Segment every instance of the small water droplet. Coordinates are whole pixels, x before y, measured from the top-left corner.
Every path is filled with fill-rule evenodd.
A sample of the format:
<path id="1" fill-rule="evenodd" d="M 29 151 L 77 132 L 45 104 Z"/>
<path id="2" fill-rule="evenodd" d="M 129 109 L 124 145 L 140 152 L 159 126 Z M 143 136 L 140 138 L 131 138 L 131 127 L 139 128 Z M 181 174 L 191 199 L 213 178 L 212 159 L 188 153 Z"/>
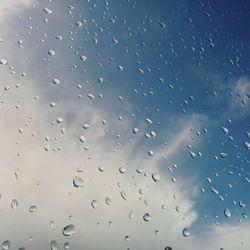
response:
<path id="1" fill-rule="evenodd" d="M 182 233 L 184 237 L 188 237 L 190 234 L 189 229 L 188 228 L 184 228 Z"/>
<path id="2" fill-rule="evenodd" d="M 149 150 L 148 153 L 149 156 L 153 156 L 154 155 L 154 151 L 153 150 Z"/>
<path id="3" fill-rule="evenodd" d="M 150 214 L 149 213 L 145 213 L 143 216 L 143 220 L 147 222 L 151 221 L 151 219 L 152 219 Z"/>
<path id="4" fill-rule="evenodd" d="M 120 167 L 119 170 L 120 173 L 122 174 L 126 173 L 126 169 L 124 167 Z"/>
<path id="5" fill-rule="evenodd" d="M 106 196 L 105 201 L 107 205 L 111 205 L 111 201 L 109 197 L 107 197 Z"/>
<path id="6" fill-rule="evenodd" d="M 126 242 L 130 240 L 130 238 L 127 234 L 125 237 L 125 240 Z"/>
<path id="7" fill-rule="evenodd" d="M 139 129 L 138 128 L 134 128 L 133 131 L 134 135 L 135 134 L 139 132 Z"/>
<path id="8" fill-rule="evenodd" d="M 92 94 L 87 94 L 88 98 L 91 99 L 95 99 L 95 96 Z"/>
<path id="9" fill-rule="evenodd" d="M 246 149 L 250 150 L 250 143 L 246 141 L 245 140 L 244 145 Z"/>
<path id="10" fill-rule="evenodd" d="M 0 64 L 2 65 L 6 65 L 7 64 L 7 60 L 2 58 L 1 60 L 0 58 Z"/>
<path id="11" fill-rule="evenodd" d="M 53 82 L 54 85 L 59 85 L 60 84 L 60 80 L 58 78 L 54 78 L 52 82 Z"/>
<path id="12" fill-rule="evenodd" d="M 98 205 L 98 204 L 97 200 L 92 200 L 91 204 L 92 208 L 96 209 Z"/>
<path id="13" fill-rule="evenodd" d="M 15 199 L 14 198 L 11 202 L 11 207 L 12 209 L 16 209 L 18 206 L 18 201 Z"/>
<path id="14" fill-rule="evenodd" d="M 195 153 L 192 151 L 189 152 L 189 153 L 192 158 L 195 159 L 196 157 L 196 153 Z"/>
<path id="15" fill-rule="evenodd" d="M 83 144 L 86 140 L 86 138 L 84 136 L 80 136 L 79 139 Z"/>
<path id="16" fill-rule="evenodd" d="M 82 61 L 86 61 L 87 59 L 88 58 L 84 55 L 81 55 L 80 58 Z"/>
<path id="17" fill-rule="evenodd" d="M 151 176 L 154 182 L 159 182 L 160 181 L 160 177 L 159 174 L 155 173 L 154 174 L 153 172 Z"/>
<path id="18" fill-rule="evenodd" d="M 125 191 L 121 191 L 120 193 L 122 198 L 125 200 L 127 200 L 127 193 L 126 195 Z"/>
<path id="19" fill-rule="evenodd" d="M 231 213 L 229 209 L 227 207 L 224 211 L 224 214 L 226 218 L 230 219 L 231 217 Z"/>
<path id="20" fill-rule="evenodd" d="M 80 27 L 84 24 L 82 22 L 78 21 L 76 21 L 75 24 L 77 27 Z"/>
<path id="21" fill-rule="evenodd" d="M 48 51 L 48 53 L 50 56 L 54 56 L 55 55 L 55 51 L 51 49 L 51 50 Z"/>
<path id="22" fill-rule="evenodd" d="M 58 117 L 56 121 L 58 122 L 56 123 L 60 123 L 58 124 L 63 123 L 63 118 L 59 117 Z"/>
<path id="23" fill-rule="evenodd" d="M 43 11 L 47 14 L 52 14 L 53 12 L 51 9 L 47 8 L 43 8 Z"/>
<path id="24" fill-rule="evenodd" d="M 37 206 L 34 205 L 30 206 L 29 211 L 29 212 L 33 213 L 37 211 Z"/>
<path id="25" fill-rule="evenodd" d="M 70 246 L 68 242 L 65 242 L 64 247 L 65 250 L 71 249 L 70 248 Z"/>

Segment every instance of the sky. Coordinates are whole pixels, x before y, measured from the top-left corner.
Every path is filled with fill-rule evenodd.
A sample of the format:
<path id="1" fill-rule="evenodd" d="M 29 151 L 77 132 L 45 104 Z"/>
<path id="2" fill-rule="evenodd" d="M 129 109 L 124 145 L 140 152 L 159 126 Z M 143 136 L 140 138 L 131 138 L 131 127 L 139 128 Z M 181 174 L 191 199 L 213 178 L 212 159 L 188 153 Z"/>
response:
<path id="1" fill-rule="evenodd" d="M 0 133 L 1 137 L 0 152 L 0 243 L 3 249 L 27 249 L 118 250 L 122 249 L 149 250 L 165 249 L 186 250 L 250 250 L 249 195 L 250 174 L 249 169 L 250 132 L 249 123 L 250 92 L 249 51 L 250 28 L 246 25 L 249 21 L 250 4 L 246 1 L 235 2 L 231 1 L 151 0 L 142 1 L 128 0 L 1 0 L 0 5 Z M 72 235 L 65 235 L 64 228 L 68 225 L 73 225 Z"/>

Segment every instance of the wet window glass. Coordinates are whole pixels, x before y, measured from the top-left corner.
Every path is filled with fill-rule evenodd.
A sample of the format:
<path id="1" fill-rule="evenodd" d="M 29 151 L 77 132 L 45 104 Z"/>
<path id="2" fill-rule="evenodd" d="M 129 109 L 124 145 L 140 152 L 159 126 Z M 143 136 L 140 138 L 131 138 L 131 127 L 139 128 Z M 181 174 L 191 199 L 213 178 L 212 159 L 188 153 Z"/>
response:
<path id="1" fill-rule="evenodd" d="M 250 1 L 167 0 L 0 0 L 0 187 L 0 249 L 35 250 L 56 249 L 86 250 L 250 250 L 250 225 L 248 217 L 250 204 L 250 178 L 249 161 L 250 139 L 250 74 L 249 70 L 250 48 L 250 5 Z"/>

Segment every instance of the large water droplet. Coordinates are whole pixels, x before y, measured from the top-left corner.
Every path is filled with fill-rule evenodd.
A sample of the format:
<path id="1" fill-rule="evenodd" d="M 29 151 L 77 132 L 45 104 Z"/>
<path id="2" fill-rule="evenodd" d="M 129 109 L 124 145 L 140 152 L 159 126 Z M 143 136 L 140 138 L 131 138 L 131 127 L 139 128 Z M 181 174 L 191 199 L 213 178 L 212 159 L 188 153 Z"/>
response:
<path id="1" fill-rule="evenodd" d="M 2 244 L 2 249 L 7 250 L 9 249 L 11 245 L 10 241 L 6 240 L 7 241 L 3 241 Z"/>
<path id="2" fill-rule="evenodd" d="M 82 178 L 78 176 L 75 176 L 73 179 L 73 183 L 74 187 L 83 187 L 84 186 L 84 182 Z"/>
<path id="3" fill-rule="evenodd" d="M 74 234 L 75 232 L 75 226 L 72 224 L 70 224 L 68 225 L 63 228 L 63 232 L 62 232 L 64 236 L 70 236 Z"/>

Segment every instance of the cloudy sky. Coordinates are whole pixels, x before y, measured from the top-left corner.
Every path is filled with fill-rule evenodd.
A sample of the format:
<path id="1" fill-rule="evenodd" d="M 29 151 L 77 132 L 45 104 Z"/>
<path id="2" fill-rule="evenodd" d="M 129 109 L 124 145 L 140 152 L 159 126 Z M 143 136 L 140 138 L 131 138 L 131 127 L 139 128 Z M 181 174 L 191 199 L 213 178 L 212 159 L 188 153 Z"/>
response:
<path id="1" fill-rule="evenodd" d="M 203 1 L 180 0 L 158 1 L 112 0 L 0 0 L 0 7 L 0 133 L 1 137 L 0 152 L 0 243 L 3 249 L 27 249 L 118 250 L 122 249 L 147 250 L 167 249 L 184 250 L 250 250 L 250 225 L 248 217 L 250 203 L 249 188 L 250 177 L 249 166 L 250 134 L 249 121 L 250 94 L 249 47 L 250 28 L 246 25 L 249 21 L 250 5 L 247 1 Z M 62 231 L 68 225 L 74 229 L 69 232 Z"/>

